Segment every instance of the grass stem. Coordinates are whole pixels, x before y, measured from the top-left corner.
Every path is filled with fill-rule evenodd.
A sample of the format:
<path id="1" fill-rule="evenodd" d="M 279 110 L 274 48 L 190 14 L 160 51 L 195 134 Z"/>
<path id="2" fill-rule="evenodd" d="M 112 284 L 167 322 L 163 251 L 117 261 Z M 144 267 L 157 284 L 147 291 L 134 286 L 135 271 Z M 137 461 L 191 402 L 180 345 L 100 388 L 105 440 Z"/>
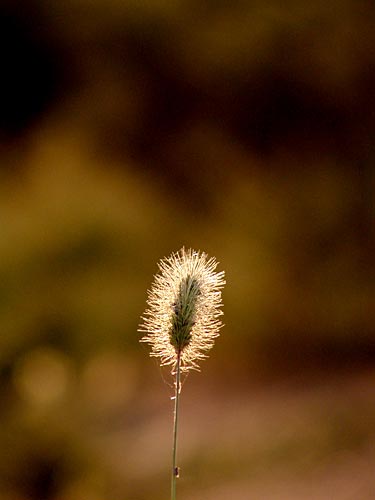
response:
<path id="1" fill-rule="evenodd" d="M 171 500 L 176 500 L 176 481 L 179 475 L 179 471 L 176 463 L 177 453 L 177 440 L 178 418 L 180 386 L 180 350 L 177 355 L 177 360 L 175 376 L 175 387 L 174 410 L 173 438 L 172 459 L 172 465 L 171 488 Z"/>

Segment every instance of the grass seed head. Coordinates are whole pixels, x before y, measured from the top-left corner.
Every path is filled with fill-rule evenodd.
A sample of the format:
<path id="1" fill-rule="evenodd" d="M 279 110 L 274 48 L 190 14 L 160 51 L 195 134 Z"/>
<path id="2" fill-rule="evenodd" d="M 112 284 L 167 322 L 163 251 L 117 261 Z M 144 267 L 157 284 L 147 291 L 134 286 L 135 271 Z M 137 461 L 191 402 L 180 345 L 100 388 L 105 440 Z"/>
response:
<path id="1" fill-rule="evenodd" d="M 180 356 L 181 371 L 187 372 L 192 369 L 199 369 L 199 362 L 207 356 L 207 352 L 211 349 L 222 325 L 220 318 L 222 311 L 221 290 L 225 284 L 224 272 L 215 272 L 217 264 L 216 258 L 210 258 L 203 252 L 183 249 L 162 260 L 158 264 L 160 272 L 156 275 L 151 288 L 148 293 L 148 308 L 143 316 L 139 331 L 145 333 L 141 340 L 151 345 L 151 356 L 159 357 L 161 365 L 170 365 L 173 373 Z"/>

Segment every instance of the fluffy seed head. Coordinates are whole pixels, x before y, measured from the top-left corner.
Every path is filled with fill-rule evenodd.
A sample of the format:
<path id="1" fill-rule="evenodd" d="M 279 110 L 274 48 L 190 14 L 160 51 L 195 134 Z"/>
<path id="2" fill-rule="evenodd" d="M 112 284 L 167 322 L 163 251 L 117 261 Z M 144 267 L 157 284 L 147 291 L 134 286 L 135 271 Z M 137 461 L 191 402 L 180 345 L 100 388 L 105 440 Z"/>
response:
<path id="1" fill-rule="evenodd" d="M 223 313 L 220 308 L 222 306 L 221 291 L 225 283 L 224 272 L 215 272 L 217 265 L 215 258 L 210 258 L 203 252 L 183 249 L 162 260 L 158 264 L 160 273 L 155 276 L 154 282 L 148 294 L 148 308 L 142 318 L 143 322 L 138 331 L 146 333 L 140 341 L 151 344 L 151 356 L 160 357 L 161 366 L 171 365 L 173 371 L 180 356 L 181 370 L 186 372 L 192 369 L 199 369 L 198 362 L 206 357 L 207 351 L 212 347 L 222 325 L 220 317 Z"/>

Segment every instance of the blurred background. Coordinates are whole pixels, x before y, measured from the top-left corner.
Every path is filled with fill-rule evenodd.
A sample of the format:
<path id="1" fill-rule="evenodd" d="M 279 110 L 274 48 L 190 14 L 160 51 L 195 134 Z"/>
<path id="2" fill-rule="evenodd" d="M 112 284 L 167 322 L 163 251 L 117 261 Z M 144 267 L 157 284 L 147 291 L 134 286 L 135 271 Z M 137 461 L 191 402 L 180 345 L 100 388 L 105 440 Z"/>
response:
<path id="1" fill-rule="evenodd" d="M 375 498 L 375 273 L 374 269 L 375 109 L 375 5 L 369 0 L 263 2 L 259 1 L 71 0 L 1 0 L 0 9 L 0 500 L 167 500 L 169 493 L 172 432 L 171 377 L 150 358 L 137 330 L 158 260 L 185 245 L 215 256 L 226 273 L 224 329 L 200 374 L 191 374 L 183 387 L 181 404 L 178 495 L 180 500 L 315 500 L 319 499 L 362 500 Z"/>

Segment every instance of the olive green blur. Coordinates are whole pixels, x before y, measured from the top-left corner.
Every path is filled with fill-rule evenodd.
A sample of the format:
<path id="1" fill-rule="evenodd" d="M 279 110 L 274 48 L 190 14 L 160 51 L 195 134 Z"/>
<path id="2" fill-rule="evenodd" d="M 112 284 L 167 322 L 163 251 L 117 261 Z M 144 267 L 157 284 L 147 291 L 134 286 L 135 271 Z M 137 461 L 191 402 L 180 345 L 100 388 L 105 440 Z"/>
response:
<path id="1" fill-rule="evenodd" d="M 370 500 L 374 499 L 375 432 L 375 3 L 371 0 L 301 0 L 271 1 L 217 0 L 1 0 L 0 11 L 0 500 L 166 500 L 169 496 L 172 436 L 173 384 L 169 366 L 162 370 L 137 331 L 159 260 L 184 246 L 214 255 L 225 274 L 223 327 L 199 373 L 182 374 L 178 450 L 178 500 Z M 170 311 L 179 332 L 176 347 L 187 344 L 193 319 L 186 320 L 181 301 Z M 192 303 L 198 295 L 194 283 L 185 284 Z"/>

